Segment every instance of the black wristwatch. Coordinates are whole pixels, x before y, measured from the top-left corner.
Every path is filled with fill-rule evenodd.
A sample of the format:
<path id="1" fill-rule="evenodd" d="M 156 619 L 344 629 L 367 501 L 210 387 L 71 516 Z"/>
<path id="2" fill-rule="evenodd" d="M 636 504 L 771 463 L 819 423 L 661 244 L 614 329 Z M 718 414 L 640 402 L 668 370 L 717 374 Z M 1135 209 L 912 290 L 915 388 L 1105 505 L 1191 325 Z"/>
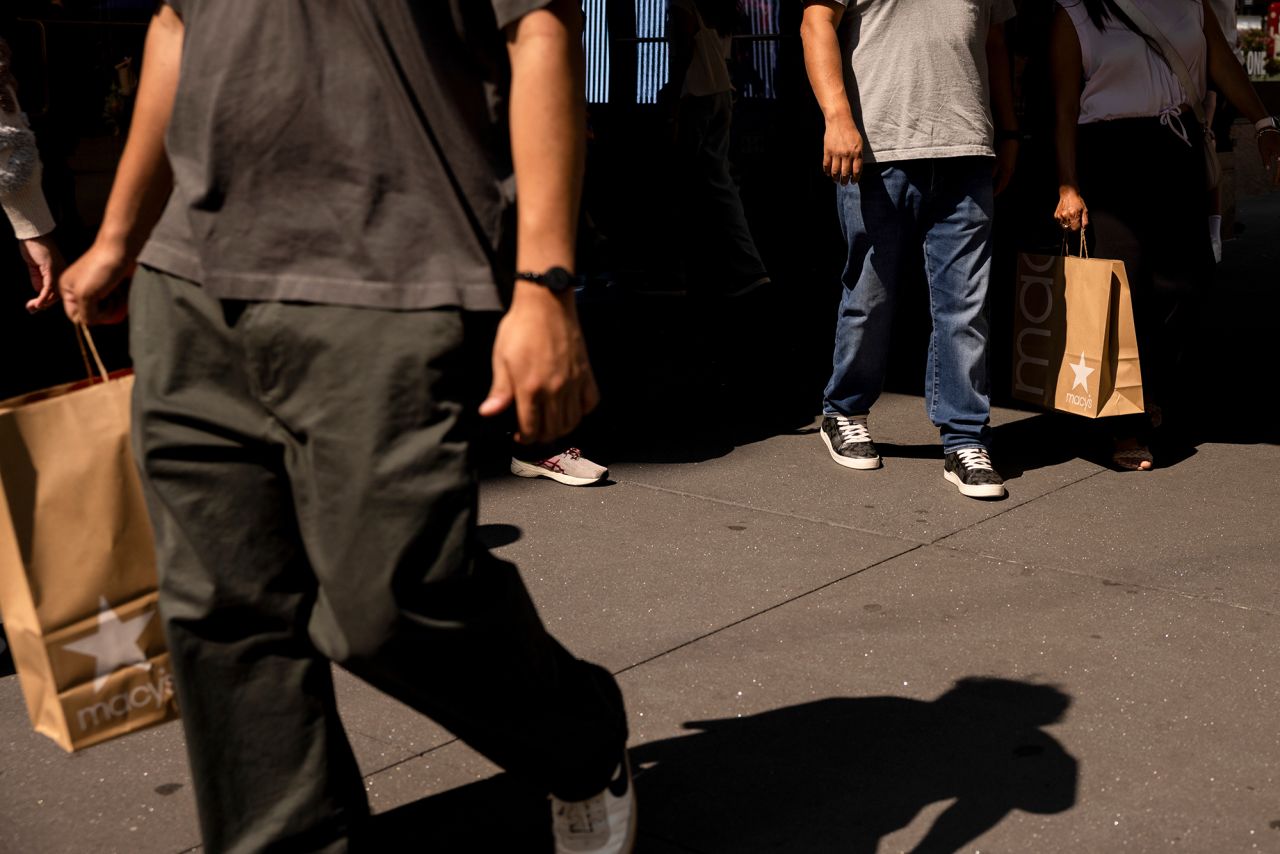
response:
<path id="1" fill-rule="evenodd" d="M 995 142 L 1016 141 L 1021 141 L 1022 135 L 1020 131 L 1015 129 L 1000 129 L 995 132 Z"/>
<path id="2" fill-rule="evenodd" d="M 562 294 L 582 284 L 582 277 L 574 275 L 564 268 L 556 266 L 549 269 L 542 273 L 524 272 L 519 272 L 514 275 L 517 280 L 527 281 L 539 284 L 556 294 Z"/>

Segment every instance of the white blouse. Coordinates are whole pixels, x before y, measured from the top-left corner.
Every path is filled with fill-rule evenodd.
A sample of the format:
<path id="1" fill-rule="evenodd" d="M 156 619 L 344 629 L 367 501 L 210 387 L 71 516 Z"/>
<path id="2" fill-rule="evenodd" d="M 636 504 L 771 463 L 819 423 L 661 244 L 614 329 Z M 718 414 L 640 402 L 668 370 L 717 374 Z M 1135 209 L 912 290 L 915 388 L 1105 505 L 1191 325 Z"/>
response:
<path id="1" fill-rule="evenodd" d="M 1162 58 L 1152 51 L 1140 35 L 1131 31 L 1112 16 L 1101 31 L 1092 23 L 1081 0 L 1057 0 L 1073 21 L 1080 43 L 1085 81 L 1080 103 L 1079 124 L 1125 118 L 1158 116 L 1176 111 L 1183 105 L 1202 102 L 1206 91 L 1207 44 L 1203 32 L 1203 9 L 1200 0 L 1132 0 L 1162 32 L 1182 58 L 1198 91 L 1185 93 L 1178 77 Z"/>

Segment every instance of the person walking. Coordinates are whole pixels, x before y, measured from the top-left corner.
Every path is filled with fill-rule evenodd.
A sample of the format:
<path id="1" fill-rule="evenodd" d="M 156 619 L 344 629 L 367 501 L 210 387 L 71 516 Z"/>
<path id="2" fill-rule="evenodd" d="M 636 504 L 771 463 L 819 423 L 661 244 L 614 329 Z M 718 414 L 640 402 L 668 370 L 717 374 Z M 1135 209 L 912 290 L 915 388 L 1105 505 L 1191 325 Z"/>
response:
<path id="1" fill-rule="evenodd" d="M 124 283 L 137 260 L 127 305 L 135 366 L 134 442 L 156 534 L 161 606 L 180 700 L 204 844 L 209 852 L 346 851 L 361 841 L 369 814 L 363 784 L 335 706 L 331 661 L 437 721 L 490 760 L 550 792 L 557 851 L 625 852 L 634 846 L 635 818 L 622 694 L 609 671 L 571 656 L 545 629 L 515 568 L 487 553 L 476 536 L 477 488 L 469 457 L 476 420 L 515 406 L 519 440 L 546 441 L 569 432 L 598 398 L 567 281 L 573 264 L 584 122 L 580 12 L 572 0 L 446 0 L 441 3 L 166 0 L 149 25 L 136 115 L 94 246 L 61 277 L 70 317 L 96 323 L 122 316 Z M 492 342 L 476 332 L 506 297 L 510 302 Z M 520 200 L 510 229 L 515 175 Z"/>
<path id="2" fill-rule="evenodd" d="M 676 149 L 677 177 L 673 204 L 681 213 L 689 293 L 741 297 L 772 283 L 753 238 L 741 197 L 731 170 L 730 147 L 735 91 L 728 62 L 732 46 L 732 28 L 737 9 L 736 0 L 667 0 L 667 31 L 671 54 L 671 74 L 663 95 Z"/>
<path id="3" fill-rule="evenodd" d="M 836 331 L 832 375 L 825 389 L 820 435 L 835 463 L 854 469 L 876 469 L 882 465 L 867 420 L 884 384 L 895 295 L 922 251 L 933 325 L 925 381 L 925 409 L 942 437 L 945 479 L 970 498 L 1001 498 L 1007 491 L 991 459 L 985 303 L 990 270 L 993 199 L 1009 182 L 1017 155 L 1011 72 L 1002 24 L 1014 15 L 1013 0 L 975 0 L 961 4 L 938 0 L 807 0 L 802 19 L 803 48 L 810 82 L 825 117 L 823 169 L 837 184 L 837 207 L 848 250 Z"/>
<path id="4" fill-rule="evenodd" d="M 1147 414 L 1112 419 L 1112 462 L 1119 469 L 1145 471 L 1156 465 L 1150 446 L 1153 429 L 1175 427 L 1181 413 L 1172 410 L 1188 365 L 1186 348 L 1193 335 L 1191 323 L 1213 274 L 1213 248 L 1203 220 L 1208 194 L 1203 128 L 1193 106 L 1204 101 L 1206 81 L 1211 81 L 1229 102 L 1255 126 L 1258 149 L 1270 179 L 1280 185 L 1280 129 L 1264 107 L 1227 42 L 1207 0 L 1059 0 L 1051 35 L 1051 61 L 1055 97 L 1059 200 L 1053 216 L 1064 229 L 1092 232 L 1089 248 L 1095 256 L 1124 260 L 1131 287 Z"/>
<path id="5" fill-rule="evenodd" d="M 9 45 L 0 37 L 0 207 L 10 222 L 36 295 L 25 304 L 29 312 L 44 310 L 56 303 L 55 272 L 61 258 L 51 235 L 56 225 L 41 188 L 42 166 L 35 139 L 20 108 L 17 93 L 17 83 L 11 69 L 12 54 Z"/>

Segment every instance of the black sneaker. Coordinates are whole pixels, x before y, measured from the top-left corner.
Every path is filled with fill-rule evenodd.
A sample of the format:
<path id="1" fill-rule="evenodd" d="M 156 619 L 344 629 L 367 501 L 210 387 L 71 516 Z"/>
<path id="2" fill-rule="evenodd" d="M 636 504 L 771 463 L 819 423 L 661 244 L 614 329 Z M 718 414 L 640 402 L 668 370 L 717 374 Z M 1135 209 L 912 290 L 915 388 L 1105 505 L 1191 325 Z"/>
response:
<path id="1" fill-rule="evenodd" d="M 867 427 L 868 415 L 849 416 L 837 415 L 823 415 L 820 434 L 832 458 L 839 464 L 849 468 L 866 470 L 879 468 L 881 460 Z"/>
<path id="2" fill-rule="evenodd" d="M 975 498 L 1001 498 L 1007 494 L 1001 476 L 994 470 L 989 453 L 985 448 L 972 447 L 945 454 L 944 477 L 956 486 L 963 495 Z"/>

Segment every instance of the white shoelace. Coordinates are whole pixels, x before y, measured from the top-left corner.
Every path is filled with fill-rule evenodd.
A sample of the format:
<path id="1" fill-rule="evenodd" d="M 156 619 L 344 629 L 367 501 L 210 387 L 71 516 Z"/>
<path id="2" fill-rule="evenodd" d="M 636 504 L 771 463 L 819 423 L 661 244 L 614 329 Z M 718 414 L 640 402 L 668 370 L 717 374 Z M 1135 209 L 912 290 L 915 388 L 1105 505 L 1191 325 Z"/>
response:
<path id="1" fill-rule="evenodd" d="M 836 421 L 839 434 L 842 441 L 841 447 L 857 443 L 866 443 L 871 441 L 871 436 L 867 426 L 867 417 L 861 416 L 852 418 L 837 414 Z"/>
<path id="2" fill-rule="evenodd" d="M 994 468 L 987 450 L 983 448 L 965 448 L 957 452 L 959 460 L 966 468 L 970 469 L 994 471 Z"/>
<path id="3" fill-rule="evenodd" d="M 1191 147 L 1189 136 L 1181 117 L 1181 107 L 1171 105 L 1162 109 L 1160 115 L 1160 123 L 1169 129 L 1189 147 Z"/>

